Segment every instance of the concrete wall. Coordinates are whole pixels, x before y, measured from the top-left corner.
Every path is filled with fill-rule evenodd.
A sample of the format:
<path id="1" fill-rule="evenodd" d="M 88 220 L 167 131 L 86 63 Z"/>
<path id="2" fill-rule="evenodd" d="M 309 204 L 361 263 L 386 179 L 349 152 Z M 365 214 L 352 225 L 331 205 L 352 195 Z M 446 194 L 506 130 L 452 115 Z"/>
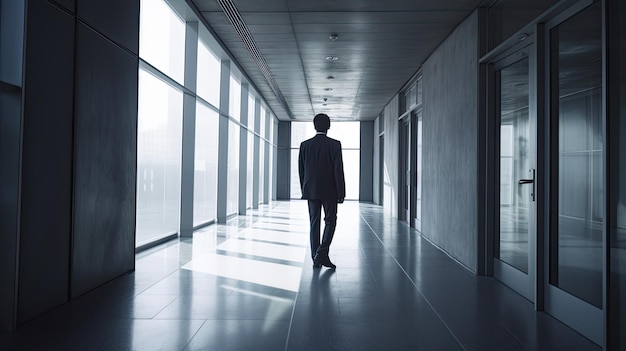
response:
<path id="1" fill-rule="evenodd" d="M 134 268 L 135 214 L 136 183 L 138 59 L 118 44 L 109 40 L 83 23 L 79 23 L 77 39 L 76 104 L 74 150 L 74 204 L 72 256 L 71 296 L 77 296 Z M 133 12 L 138 15 L 138 8 L 131 4 L 115 7 L 122 12 Z M 127 33 L 139 33 L 128 24 Z M 112 16 L 108 22 L 117 23 Z M 118 26 L 126 26 L 121 19 Z"/>
<path id="2" fill-rule="evenodd" d="M 290 192 L 290 178 L 291 156 L 290 152 L 291 142 L 291 122 L 280 121 L 278 124 L 277 145 L 277 157 L 276 164 L 277 162 L 276 182 L 277 186 L 276 193 L 276 198 L 279 200 L 289 200 L 291 195 Z"/>
<path id="3" fill-rule="evenodd" d="M 478 16 L 475 11 L 471 16 L 461 23 L 424 64 L 422 69 L 424 102 L 423 109 L 423 222 L 422 229 L 423 235 L 473 271 L 477 270 L 477 234 L 478 148 Z"/>
<path id="4" fill-rule="evenodd" d="M 360 122 L 360 179 L 359 200 L 369 202 L 373 201 L 373 179 L 374 139 L 374 124 L 371 120 L 370 122 Z"/>
<path id="5" fill-rule="evenodd" d="M 75 297 L 134 269 L 134 245 L 135 223 L 137 91 L 139 18 L 139 0 L 117 0 L 105 2 L 92 0 L 62 1 L 30 0 L 26 10 L 25 67 L 21 92 L 2 94 L 3 105 L 21 97 L 23 109 L 21 115 L 11 110 L 6 119 L 3 108 L 2 126 L 12 126 L 12 137 L 5 140 L 12 154 L 2 155 L 3 173 L 2 180 L 21 181 L 21 187 L 15 186 L 6 203 L 2 198 L 2 219 L 7 215 L 16 225 L 3 225 L 1 244 L 15 249 L 3 253 L 3 264 L 0 286 L 12 289 L 17 296 L 0 291 L 1 328 L 6 331 Z M 22 151 L 14 150 L 21 143 Z"/>
<path id="6" fill-rule="evenodd" d="M 45 1 L 29 1 L 24 91 L 21 214 L 19 259 L 18 324 L 65 302 L 68 294 L 70 238 L 72 211 L 71 199 L 72 189 L 73 120 L 74 88 L 72 83 L 74 74 L 74 42 L 67 38 L 74 38 L 75 21 L 72 15 Z"/>
<path id="7" fill-rule="evenodd" d="M 375 204 L 381 205 L 380 198 L 379 193 L 380 195 L 380 163 L 381 161 L 379 156 L 380 154 L 380 140 L 379 133 L 380 135 L 379 124 L 379 117 L 374 120 L 373 143 L 373 175 L 372 180 L 373 184 L 372 191 L 373 191 L 372 198 Z"/>

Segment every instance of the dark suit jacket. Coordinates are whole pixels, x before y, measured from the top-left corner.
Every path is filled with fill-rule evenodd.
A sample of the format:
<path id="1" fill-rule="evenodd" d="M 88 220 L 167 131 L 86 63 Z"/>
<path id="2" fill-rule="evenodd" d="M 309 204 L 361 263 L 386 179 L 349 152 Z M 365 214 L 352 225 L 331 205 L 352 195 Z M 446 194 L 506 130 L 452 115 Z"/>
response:
<path id="1" fill-rule="evenodd" d="M 316 136 L 301 143 L 299 153 L 299 174 L 302 193 L 302 199 L 331 200 L 345 199 L 345 183 L 342 156 L 341 145 L 339 141 L 328 137 L 323 134 L 317 134 Z"/>

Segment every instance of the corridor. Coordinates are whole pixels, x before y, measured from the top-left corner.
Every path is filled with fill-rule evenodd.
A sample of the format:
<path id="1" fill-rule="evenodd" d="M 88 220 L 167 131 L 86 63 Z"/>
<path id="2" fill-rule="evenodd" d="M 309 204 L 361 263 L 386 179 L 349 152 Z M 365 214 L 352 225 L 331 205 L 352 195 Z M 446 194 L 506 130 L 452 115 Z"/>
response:
<path id="1" fill-rule="evenodd" d="M 532 304 L 494 279 L 476 276 L 421 237 L 418 232 L 384 213 L 381 206 L 349 201 L 339 206 L 337 232 L 329 255 L 338 269 L 313 269 L 307 248 L 308 242 L 306 201 L 274 202 L 229 221 L 227 225 L 212 225 L 196 232 L 192 240 L 176 240 L 139 254 L 136 259 L 136 270 L 20 327 L 15 334 L 0 334 L 0 350 L 508 350 L 597 350 L 597 346 L 545 313 L 534 311 Z"/>

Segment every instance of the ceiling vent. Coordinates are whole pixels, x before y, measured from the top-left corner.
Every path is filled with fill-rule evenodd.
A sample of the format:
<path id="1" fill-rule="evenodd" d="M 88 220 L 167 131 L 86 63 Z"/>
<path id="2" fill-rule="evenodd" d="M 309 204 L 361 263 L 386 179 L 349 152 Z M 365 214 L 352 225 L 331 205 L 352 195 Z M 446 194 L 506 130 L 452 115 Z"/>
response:
<path id="1" fill-rule="evenodd" d="M 290 118 L 294 119 L 290 109 L 271 72 L 264 58 L 258 49 L 252 36 L 247 26 L 232 0 L 218 0 L 218 2 L 246 47 L 252 58 L 257 64 L 260 70 L 274 93 L 285 109 Z"/>

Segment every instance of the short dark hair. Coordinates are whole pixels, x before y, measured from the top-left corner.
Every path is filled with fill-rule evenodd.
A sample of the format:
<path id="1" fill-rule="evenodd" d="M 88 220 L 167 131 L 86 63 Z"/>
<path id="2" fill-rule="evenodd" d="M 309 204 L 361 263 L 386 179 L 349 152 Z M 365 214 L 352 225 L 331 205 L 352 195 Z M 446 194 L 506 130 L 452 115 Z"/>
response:
<path id="1" fill-rule="evenodd" d="M 322 132 L 326 132 L 330 127 L 330 120 L 329 116 L 323 113 L 320 113 L 315 116 L 313 121 L 316 131 Z"/>

